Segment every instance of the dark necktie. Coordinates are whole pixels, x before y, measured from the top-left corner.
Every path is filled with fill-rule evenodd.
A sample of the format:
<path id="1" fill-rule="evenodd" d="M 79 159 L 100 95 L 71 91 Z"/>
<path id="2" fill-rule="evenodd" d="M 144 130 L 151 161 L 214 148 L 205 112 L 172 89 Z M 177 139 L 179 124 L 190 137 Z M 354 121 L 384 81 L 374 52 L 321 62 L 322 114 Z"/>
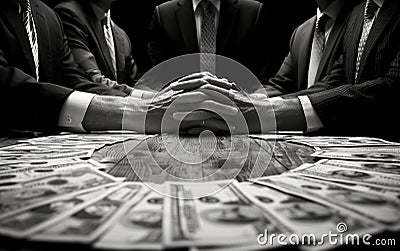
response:
<path id="1" fill-rule="evenodd" d="M 200 65 L 201 71 L 208 71 L 215 74 L 215 62 L 216 42 L 216 36 L 215 17 L 215 13 L 214 8 L 212 4 L 209 0 L 202 0 L 200 4 L 202 11 L 201 35 L 200 42 L 200 52 L 208 54 L 201 54 L 200 59 Z"/>
<path id="2" fill-rule="evenodd" d="M 116 59 L 115 52 L 115 48 L 114 39 L 112 31 L 111 24 L 110 12 L 108 12 L 102 22 L 104 34 L 109 51 L 111 57 L 113 70 L 113 71 L 116 77 L 117 76 Z"/>
<path id="3" fill-rule="evenodd" d="M 360 68 L 360 65 L 365 46 L 371 29 L 375 18 L 375 15 L 379 7 L 373 0 L 368 0 L 366 4 L 364 15 L 364 21 L 362 34 L 359 42 L 358 49 L 356 64 L 355 79 L 357 80 Z"/>
<path id="4" fill-rule="evenodd" d="M 326 14 L 322 14 L 318 20 L 317 20 L 314 32 L 314 36 L 312 46 L 310 58 L 308 77 L 308 87 L 310 87 L 314 85 L 316 76 L 323 53 L 323 52 L 325 45 L 326 40 L 325 35 L 325 26 L 329 18 Z"/>
<path id="5" fill-rule="evenodd" d="M 27 32 L 31 48 L 35 66 L 36 79 L 39 80 L 39 49 L 38 45 L 36 29 L 34 21 L 31 10 L 30 0 L 19 0 L 17 1 L 20 7 L 20 13 L 21 13 L 24 25 Z"/>

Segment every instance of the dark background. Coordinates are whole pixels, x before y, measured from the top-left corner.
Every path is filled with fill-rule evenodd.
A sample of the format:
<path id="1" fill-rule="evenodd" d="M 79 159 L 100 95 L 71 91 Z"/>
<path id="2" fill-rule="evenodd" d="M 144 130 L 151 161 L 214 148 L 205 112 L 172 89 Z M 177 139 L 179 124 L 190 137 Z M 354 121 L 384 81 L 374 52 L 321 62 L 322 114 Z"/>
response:
<path id="1" fill-rule="evenodd" d="M 265 35 L 269 39 L 273 39 L 275 46 L 274 50 L 277 56 L 282 59 L 286 56 L 291 35 L 295 28 L 316 13 L 316 5 L 315 0 L 257 0 L 264 3 L 263 16 L 264 17 Z M 127 32 L 131 40 L 133 48 L 133 55 L 142 73 L 148 70 L 147 53 L 146 55 L 150 26 L 154 7 L 168 0 L 116 0 L 113 4 L 111 9 L 114 22 Z M 52 7 L 62 0 L 41 0 Z"/>

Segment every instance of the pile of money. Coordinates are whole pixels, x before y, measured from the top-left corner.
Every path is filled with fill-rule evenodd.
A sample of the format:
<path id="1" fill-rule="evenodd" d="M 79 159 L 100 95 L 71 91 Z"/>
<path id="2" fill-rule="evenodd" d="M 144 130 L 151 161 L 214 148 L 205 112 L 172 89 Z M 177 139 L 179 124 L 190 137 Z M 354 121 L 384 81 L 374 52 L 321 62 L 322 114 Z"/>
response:
<path id="1" fill-rule="evenodd" d="M 167 182 L 160 184 L 137 182 L 128 182 L 100 171 L 102 164 L 89 159 L 92 153 L 105 145 L 126 140 L 121 134 L 77 135 L 69 134 L 26 140 L 12 146 L 0 148 L 0 235 L 13 238 L 45 243 L 63 243 L 80 244 L 92 249 L 123 250 L 159 250 L 167 248 L 188 248 L 192 250 L 262 250 L 291 245 L 306 249 L 329 249 L 348 244 L 344 240 L 350 235 L 353 241 L 361 242 L 366 235 L 374 235 L 387 231 L 400 231 L 400 144 L 371 138 L 279 136 L 279 140 L 311 146 L 316 150 L 312 156 L 318 161 L 304 164 L 283 174 L 253 179 L 240 183 L 235 180 L 224 180 L 205 182 Z M 331 242 L 327 235 L 341 237 L 341 241 Z M 145 136 L 131 135 L 144 140 Z"/>

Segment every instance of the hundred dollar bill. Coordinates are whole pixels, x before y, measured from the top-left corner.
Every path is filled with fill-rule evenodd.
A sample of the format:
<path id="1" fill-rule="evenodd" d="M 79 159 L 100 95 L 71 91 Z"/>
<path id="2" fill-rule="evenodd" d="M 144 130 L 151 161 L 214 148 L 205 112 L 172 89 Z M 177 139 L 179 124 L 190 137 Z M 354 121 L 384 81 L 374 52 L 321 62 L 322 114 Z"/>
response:
<path id="1" fill-rule="evenodd" d="M 69 194 L 55 198 L 43 203 L 39 203 L 14 212 L 6 217 L 0 218 L 0 234 L 15 237 L 29 237 L 34 233 L 50 225 L 55 221 L 67 215 L 72 211 L 80 208 L 87 202 L 97 198 L 106 192 L 111 185 L 107 185 L 99 188 L 88 190 L 71 195 Z"/>
<path id="2" fill-rule="evenodd" d="M 146 187 L 141 183 L 123 183 L 120 187 L 111 193 L 100 197 L 86 205 L 80 210 L 56 222 L 51 226 L 39 233 L 33 236 L 31 239 L 43 241 L 67 242 L 82 243 L 90 243 L 98 237 L 114 223 L 116 218 L 116 213 L 127 203 L 137 203 L 147 191 Z"/>
<path id="3" fill-rule="evenodd" d="M 66 159 L 75 158 L 90 158 L 95 150 L 86 150 L 82 151 L 74 150 L 59 152 L 55 151 L 39 153 L 36 152 L 31 154 L 27 154 L 26 152 L 13 153 L 0 151 L 0 166 L 5 165 L 18 164 L 23 163 L 27 163 L 35 161 L 44 159 L 49 160 Z"/>
<path id="4" fill-rule="evenodd" d="M 125 141 L 131 139 L 143 140 L 149 137 L 148 135 L 130 133 L 121 131 L 117 133 L 101 133 L 79 134 L 71 134 L 50 136 L 30 139 L 19 141 L 25 143 L 29 143 L 33 145 L 52 145 L 69 147 L 70 146 L 81 146 L 90 145 L 95 147 L 95 149 L 99 149 L 105 145 L 109 145 Z"/>
<path id="5" fill-rule="evenodd" d="M 104 167 L 95 161 L 89 160 L 64 160 L 62 161 L 57 161 L 56 163 L 41 165 L 30 165 L 29 163 L 24 165 L 14 165 L 20 168 L 18 168 L 6 171 L 0 171 L 0 185 L 3 189 L 9 185 L 13 186 L 14 185 L 30 180 L 45 176 L 53 175 L 61 170 L 68 173 L 68 170 L 73 169 L 79 167 L 89 166 L 98 169 Z"/>
<path id="6" fill-rule="evenodd" d="M 352 190 L 341 186 L 337 186 L 330 183 L 326 183 L 325 181 L 312 179 L 306 177 L 290 175 L 281 175 L 283 176 L 262 179 L 258 181 L 259 184 L 270 185 L 279 190 L 307 198 L 331 207 L 341 209 L 346 209 L 356 213 L 356 215 L 373 220 L 383 225 L 390 230 L 399 230 L 400 224 L 400 201 L 388 197 Z M 348 223 L 352 221 L 344 221 Z"/>
<path id="7" fill-rule="evenodd" d="M 169 247 L 196 246 L 254 245 L 257 244 L 257 237 L 268 229 L 269 233 L 278 235 L 290 232 L 288 228 L 276 219 L 274 215 L 269 214 L 253 203 L 235 186 L 236 182 L 230 183 L 231 181 L 224 180 L 224 181 L 201 183 L 166 183 L 166 193 L 170 197 L 166 198 L 163 221 L 163 233 L 164 243 Z M 271 248 L 276 247 L 277 243 L 267 247 Z"/>
<path id="8" fill-rule="evenodd" d="M 395 163 L 400 163 L 400 146 L 383 146 L 379 147 L 355 147 L 339 148 L 341 147 L 336 148 L 318 149 L 312 156 L 324 159 L 335 159 L 365 161 L 383 162 L 388 163 L 388 162 Z"/>
<path id="9" fill-rule="evenodd" d="M 156 192 L 151 191 L 138 203 L 131 203 L 119 211 L 113 224 L 100 238 L 94 245 L 97 248 L 113 249 L 114 250 L 159 250 L 163 248 L 162 239 L 162 220 L 164 199 L 163 196 Z"/>
<path id="10" fill-rule="evenodd" d="M 104 165 L 96 161 L 91 159 L 87 160 L 83 160 L 78 158 L 70 158 L 72 159 L 50 160 L 38 160 L 30 162 L 24 163 L 15 164 L 0 166 L 0 181 L 5 179 L 5 177 L 1 177 L 3 175 L 10 174 L 14 172 L 24 172 L 28 170 L 37 170 L 36 173 L 50 173 L 53 171 L 51 170 L 67 167 L 84 164 L 89 165 L 94 168 L 99 169 L 104 168 Z"/>
<path id="11" fill-rule="evenodd" d="M 11 213 L 16 210 L 29 206 L 39 201 L 43 201 L 58 196 L 79 191 L 117 182 L 120 181 L 112 176 L 88 166 L 84 166 L 70 169 L 69 172 L 63 172 L 61 171 L 56 174 L 35 179 L 20 183 L 11 190 L 0 190 L 0 216 L 2 217 Z"/>
<path id="12" fill-rule="evenodd" d="M 373 172 L 388 174 L 395 175 L 399 175 L 400 177 L 400 164 L 394 163 L 371 162 L 355 161 L 338 160 L 334 160 L 324 159 L 326 160 L 321 160 L 315 164 L 325 165 L 333 167 L 346 168 L 346 169 L 359 170 Z"/>
<path id="13" fill-rule="evenodd" d="M 378 187 L 400 191 L 400 176 L 384 173 L 372 172 L 370 171 L 353 169 L 344 167 L 332 166 L 328 164 L 318 162 L 314 164 L 304 164 L 297 168 L 290 171 L 290 173 L 295 174 L 332 181 L 338 182 L 342 182 L 352 184 L 360 184 L 369 186 Z"/>
<path id="14" fill-rule="evenodd" d="M 303 144 L 313 147 L 318 147 L 322 148 L 329 147 L 349 147 L 372 146 L 387 146 L 400 145 L 400 143 L 392 142 L 377 138 L 363 137 L 333 137 L 325 136 L 313 137 L 297 136 L 293 136 L 288 142 Z"/>

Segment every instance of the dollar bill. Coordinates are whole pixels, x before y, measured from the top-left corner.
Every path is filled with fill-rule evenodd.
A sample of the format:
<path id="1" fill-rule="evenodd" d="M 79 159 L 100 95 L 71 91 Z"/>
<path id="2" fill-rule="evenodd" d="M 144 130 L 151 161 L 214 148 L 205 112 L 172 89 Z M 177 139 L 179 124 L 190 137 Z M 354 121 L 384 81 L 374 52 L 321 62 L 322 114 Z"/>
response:
<path id="1" fill-rule="evenodd" d="M 0 151 L 0 166 L 17 164 L 24 163 L 29 163 L 35 161 L 47 159 L 46 160 L 68 159 L 73 158 L 90 158 L 95 150 L 86 150 L 82 151 L 72 150 L 63 151 L 61 152 L 53 151 L 54 149 L 50 151 L 45 151 L 41 153 L 37 152 L 32 153 L 20 152 L 12 152 L 14 153 Z"/>
<path id="2" fill-rule="evenodd" d="M 52 172 L 52 170 L 56 170 L 61 168 L 70 167 L 78 165 L 89 165 L 94 168 L 102 170 L 104 167 L 104 165 L 92 159 L 84 160 L 77 158 L 70 158 L 72 159 L 48 160 L 38 160 L 30 162 L 8 165 L 4 166 L 0 166 L 0 180 L 4 180 L 7 178 L 1 176 L 14 173 L 15 172 L 19 173 L 20 172 L 30 171 L 35 170 L 38 174 L 43 172 L 43 174 Z"/>
<path id="3" fill-rule="evenodd" d="M 68 160 L 56 161 L 50 164 L 39 165 L 30 163 L 11 166 L 13 169 L 5 171 L 0 171 L 0 187 L 5 188 L 9 183 L 16 184 L 21 183 L 30 180 L 45 176 L 51 175 L 63 169 L 64 172 L 68 172 L 69 169 L 79 167 L 89 166 L 96 169 L 100 169 L 104 166 L 93 160 L 67 159 Z"/>
<path id="4" fill-rule="evenodd" d="M 379 147 L 356 147 L 328 148 L 323 150 L 319 149 L 311 156 L 324 159 L 338 159 L 356 161 L 369 161 L 391 163 L 400 163 L 400 146 L 383 146 Z"/>
<path id="5" fill-rule="evenodd" d="M 84 243 L 90 243 L 104 232 L 108 228 L 113 225 L 116 219 L 116 214 L 127 202 L 137 203 L 143 196 L 147 189 L 142 183 L 123 183 L 120 187 L 111 193 L 100 197 L 88 204 L 80 210 L 56 222 L 51 226 L 39 233 L 31 238 L 35 240 L 46 241 Z"/>
<path id="6" fill-rule="evenodd" d="M 289 171 L 289 173 L 297 174 L 331 181 L 348 183 L 351 184 L 358 184 L 384 188 L 400 191 L 400 176 L 385 173 L 371 172 L 371 171 L 352 169 L 350 168 L 333 166 L 318 162 L 314 164 L 305 164 L 293 170 Z"/>
<path id="7" fill-rule="evenodd" d="M 387 141 L 382 139 L 377 138 L 363 137 L 335 137 L 323 136 L 315 137 L 297 136 L 293 136 L 287 141 L 290 142 L 304 144 L 313 147 L 318 147 L 322 148 L 329 147 L 349 147 L 372 146 L 389 146 L 400 145 L 399 143 Z"/>
<path id="8" fill-rule="evenodd" d="M 145 196 L 139 203 L 131 203 L 122 210 L 119 211 L 115 221 L 111 227 L 104 233 L 94 245 L 96 248 L 128 250 L 159 250 L 163 248 L 162 237 L 162 220 L 164 200 L 163 195 L 153 191 Z M 157 191 L 161 191 L 158 188 Z"/>
<path id="9" fill-rule="evenodd" d="M 277 220 L 274 216 L 269 214 L 253 203 L 238 189 L 235 182 L 224 180 L 224 181 L 201 183 L 166 183 L 166 193 L 169 197 L 166 200 L 163 221 L 163 234 L 164 242 L 168 247 L 199 246 L 250 245 L 257 243 L 257 237 L 267 229 L 272 234 L 282 234 L 290 232 L 286 226 Z M 272 248 L 277 246 L 268 246 Z"/>
<path id="10" fill-rule="evenodd" d="M 106 185 L 95 190 L 88 190 L 71 195 L 69 194 L 55 198 L 43 203 L 39 203 L 14 212 L 6 217 L 0 218 L 0 234 L 7 236 L 18 237 L 18 238 L 31 236 L 34 233 L 50 225 L 54 222 L 75 210 L 79 209 L 87 202 L 97 198 L 106 192 L 110 187 L 110 185 Z"/>
<path id="11" fill-rule="evenodd" d="M 400 201 L 388 197 L 362 192 L 339 186 L 320 180 L 311 179 L 306 177 L 290 175 L 281 175 L 283 176 L 261 179 L 257 182 L 261 184 L 270 185 L 277 189 L 310 199 L 339 210 L 344 209 L 354 212 L 358 216 L 373 220 L 383 225 L 390 230 L 399 230 L 400 224 Z M 343 222 L 355 222 L 350 220 L 342 221 Z M 349 230 L 354 228 L 349 226 Z"/>
<path id="12" fill-rule="evenodd" d="M 88 166 L 83 166 L 67 170 L 69 172 L 64 172 L 60 171 L 55 174 L 27 181 L 14 186 L 12 190 L 0 190 L 0 216 L 3 217 L 17 210 L 28 206 L 40 201 L 44 201 L 53 197 L 84 190 L 120 181 L 112 176 Z"/>
<path id="13" fill-rule="evenodd" d="M 394 163 L 373 162 L 355 161 L 338 160 L 330 159 L 324 159 L 326 160 L 321 160 L 316 163 L 316 164 L 329 166 L 332 167 L 344 168 L 354 170 L 366 171 L 370 172 L 374 172 L 393 175 L 400 175 L 400 164 Z"/>

